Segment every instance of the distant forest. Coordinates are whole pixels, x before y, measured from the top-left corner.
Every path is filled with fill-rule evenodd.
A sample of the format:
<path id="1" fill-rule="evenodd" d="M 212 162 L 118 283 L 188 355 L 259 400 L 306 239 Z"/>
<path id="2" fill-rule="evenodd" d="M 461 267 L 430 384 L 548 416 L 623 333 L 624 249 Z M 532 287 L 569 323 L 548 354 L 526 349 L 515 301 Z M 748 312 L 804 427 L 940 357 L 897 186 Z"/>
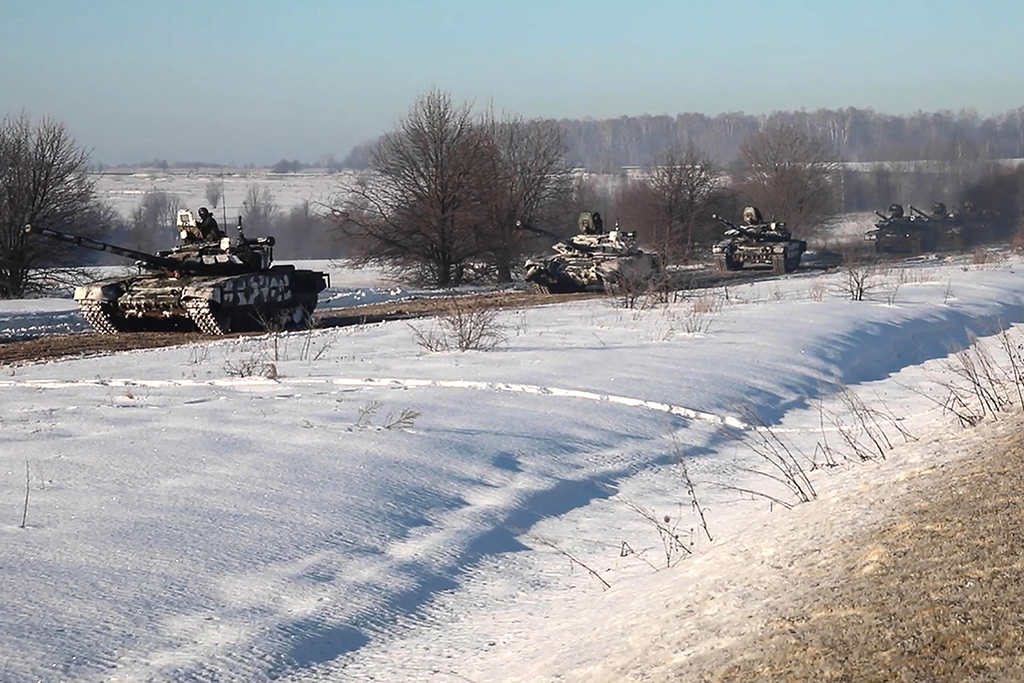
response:
<path id="1" fill-rule="evenodd" d="M 613 119 L 558 120 L 558 124 L 565 130 L 569 165 L 600 173 L 617 172 L 621 167 L 653 165 L 663 151 L 675 144 L 684 147 L 691 144 L 720 164 L 729 164 L 739 156 L 740 146 L 750 135 L 777 124 L 791 124 L 829 140 L 842 161 L 858 162 L 935 160 L 942 161 L 973 161 L 985 159 L 1024 158 L 1024 110 L 1024 106 L 996 116 L 982 118 L 974 111 L 919 113 L 905 116 L 882 114 L 869 109 L 854 109 L 778 112 L 767 115 L 728 113 L 715 116 L 693 113 L 653 116 L 624 116 Z M 356 146 L 337 167 L 360 170 L 367 167 L 370 151 L 377 141 L 368 141 Z"/>

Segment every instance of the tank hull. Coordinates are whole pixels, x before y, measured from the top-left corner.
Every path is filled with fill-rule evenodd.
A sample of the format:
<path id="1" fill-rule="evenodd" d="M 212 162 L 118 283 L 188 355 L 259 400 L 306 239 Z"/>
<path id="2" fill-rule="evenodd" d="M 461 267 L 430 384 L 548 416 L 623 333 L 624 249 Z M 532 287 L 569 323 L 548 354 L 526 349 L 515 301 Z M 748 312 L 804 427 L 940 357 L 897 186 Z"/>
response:
<path id="1" fill-rule="evenodd" d="M 774 273 L 781 274 L 795 271 L 799 266 L 803 254 L 806 250 L 806 242 L 801 240 L 789 240 L 768 242 L 729 238 L 716 243 L 713 248 L 714 269 L 718 271 L 739 270 L 748 265 L 770 265 Z"/>
<path id="2" fill-rule="evenodd" d="M 931 229 L 915 227 L 911 229 L 901 226 L 885 226 L 866 233 L 866 239 L 874 243 L 874 249 L 877 254 L 918 254 L 935 251 L 938 241 L 938 234 Z"/>
<path id="3" fill-rule="evenodd" d="M 641 282 L 660 271 L 656 256 L 640 249 L 636 242 L 636 233 L 615 230 L 608 233 L 590 234 L 581 233 L 565 241 L 552 245 L 556 255 L 527 261 L 525 279 L 539 289 L 554 293 L 567 293 L 591 291 L 598 292 L 608 291 L 621 283 Z M 581 223 L 584 216 L 591 215 L 586 213 L 581 215 Z"/>
<path id="4" fill-rule="evenodd" d="M 148 273 L 126 277 L 104 279 L 75 289 L 74 297 L 83 315 L 99 333 L 111 333 L 171 329 L 191 329 L 214 335 L 237 331 L 277 328 L 304 324 L 316 309 L 318 293 L 327 287 L 326 274 L 317 271 L 299 270 L 291 266 L 274 266 L 266 270 L 240 274 L 215 276 Z"/>
<path id="5" fill-rule="evenodd" d="M 527 264 L 525 279 L 540 289 L 552 293 L 604 292 L 614 288 L 616 284 L 623 282 L 631 282 L 647 278 L 659 271 L 657 260 L 653 254 L 641 253 L 630 255 L 619 256 L 602 254 L 582 257 L 560 255 L 547 259 L 532 261 Z"/>

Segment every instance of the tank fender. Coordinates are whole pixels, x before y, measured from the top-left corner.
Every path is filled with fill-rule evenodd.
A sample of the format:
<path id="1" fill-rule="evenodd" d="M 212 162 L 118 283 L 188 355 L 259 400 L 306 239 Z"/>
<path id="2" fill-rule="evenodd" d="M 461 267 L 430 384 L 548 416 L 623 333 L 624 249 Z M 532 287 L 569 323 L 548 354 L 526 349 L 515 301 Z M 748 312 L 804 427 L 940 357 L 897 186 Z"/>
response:
<path id="1" fill-rule="evenodd" d="M 103 301 L 114 302 L 125 293 L 126 287 L 123 281 L 100 283 L 95 283 L 88 285 L 83 285 L 76 288 L 73 297 L 74 301 Z"/>

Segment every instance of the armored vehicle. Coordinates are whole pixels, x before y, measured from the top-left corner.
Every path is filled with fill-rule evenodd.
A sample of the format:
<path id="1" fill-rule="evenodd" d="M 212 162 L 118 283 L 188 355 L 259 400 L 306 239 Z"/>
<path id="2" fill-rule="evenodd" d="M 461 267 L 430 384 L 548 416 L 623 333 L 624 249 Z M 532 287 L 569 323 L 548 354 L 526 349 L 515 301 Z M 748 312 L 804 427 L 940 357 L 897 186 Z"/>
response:
<path id="1" fill-rule="evenodd" d="M 552 293 L 567 293 L 589 291 L 608 291 L 623 283 L 634 282 L 648 278 L 660 270 L 657 256 L 640 249 L 637 244 L 636 233 L 620 231 L 617 224 L 613 230 L 607 233 L 598 232 L 600 223 L 590 212 L 582 212 L 578 220 L 579 234 L 553 246 L 556 255 L 527 261 L 525 279 L 540 290 Z"/>
<path id="2" fill-rule="evenodd" d="M 932 232 L 931 239 L 934 249 L 938 251 L 962 251 L 968 244 L 969 239 L 963 219 L 957 212 L 948 211 L 945 204 L 941 202 L 934 203 L 930 215 L 911 205 L 912 218 L 916 221 L 923 221 Z"/>
<path id="3" fill-rule="evenodd" d="M 240 217 L 237 236 L 210 240 L 204 238 L 190 210 L 181 210 L 177 217 L 182 243 L 170 250 L 151 254 L 49 229 L 26 226 L 26 232 L 42 235 L 82 247 L 135 259 L 141 270 L 139 274 L 108 278 L 76 288 L 74 297 L 83 315 L 96 331 L 103 333 L 165 329 L 196 329 L 209 335 L 221 335 L 232 331 L 253 330 L 299 325 L 307 322 L 318 302 L 318 294 L 328 286 L 328 276 L 320 271 L 301 270 L 289 265 L 272 265 L 273 237 L 248 238 L 243 234 Z"/>
<path id="4" fill-rule="evenodd" d="M 760 211 L 756 207 L 748 206 L 743 211 L 743 225 L 738 225 L 716 214 L 712 216 L 727 226 L 722 239 L 713 245 L 712 250 L 715 271 L 739 270 L 749 264 L 770 265 L 774 273 L 779 274 L 791 272 L 797 269 L 807 246 L 805 241 L 792 239 L 791 234 L 783 222 L 765 222 Z"/>
<path id="5" fill-rule="evenodd" d="M 865 240 L 874 242 L 875 252 L 881 254 L 903 253 L 916 254 L 934 250 L 937 242 L 938 233 L 926 218 L 914 215 L 906 216 L 901 204 L 890 204 L 888 216 L 876 211 L 874 212 L 881 220 L 875 224 L 875 228 L 865 233 Z"/>

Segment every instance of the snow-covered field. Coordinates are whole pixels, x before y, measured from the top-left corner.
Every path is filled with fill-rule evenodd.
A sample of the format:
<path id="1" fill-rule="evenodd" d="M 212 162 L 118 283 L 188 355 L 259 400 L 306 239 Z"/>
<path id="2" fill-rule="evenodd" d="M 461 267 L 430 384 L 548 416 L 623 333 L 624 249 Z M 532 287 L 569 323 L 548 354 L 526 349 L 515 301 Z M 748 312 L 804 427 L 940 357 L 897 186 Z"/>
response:
<path id="1" fill-rule="evenodd" d="M 627 310 L 601 299 L 500 313 L 505 342 L 495 350 L 425 354 L 407 323 L 392 323 L 250 338 L 5 367 L 0 382 L 0 681 L 660 681 L 659 672 L 757 629 L 787 547 L 837 543 L 888 514 L 874 491 L 960 455 L 983 432 L 962 430 L 940 406 L 949 394 L 950 350 L 1024 321 L 1024 288 L 1019 257 L 986 262 L 922 260 L 873 274 L 867 302 L 849 299 L 847 273 L 802 273 L 710 291 L 651 310 Z M 4 327 L 80 330 L 83 326 L 67 300 L 5 302 L 0 308 Z M 335 272 L 325 306 L 404 293 L 369 273 Z M 790 452 L 801 463 L 812 500 L 802 505 L 768 461 Z M 883 431 L 892 446 L 864 463 L 840 437 L 840 425 L 870 450 Z M 871 409 L 871 427 L 858 427 L 853 394 Z"/>
<path id="2" fill-rule="evenodd" d="M 315 172 L 276 174 L 262 170 L 221 172 L 206 169 L 189 172 L 176 170 L 163 172 L 151 169 L 130 173 L 104 173 L 95 175 L 97 194 L 125 217 L 129 217 L 148 191 L 163 191 L 177 196 L 185 206 L 195 211 L 201 206 L 210 206 L 211 202 L 207 199 L 207 186 L 213 184 L 221 186 L 224 197 L 215 213 L 220 220 L 222 208 L 226 208 L 228 219 L 238 214 L 250 186 L 257 185 L 270 191 L 276 204 L 286 210 L 305 201 L 315 204 L 329 202 L 332 195 L 336 194 L 346 174 L 332 174 Z"/>

